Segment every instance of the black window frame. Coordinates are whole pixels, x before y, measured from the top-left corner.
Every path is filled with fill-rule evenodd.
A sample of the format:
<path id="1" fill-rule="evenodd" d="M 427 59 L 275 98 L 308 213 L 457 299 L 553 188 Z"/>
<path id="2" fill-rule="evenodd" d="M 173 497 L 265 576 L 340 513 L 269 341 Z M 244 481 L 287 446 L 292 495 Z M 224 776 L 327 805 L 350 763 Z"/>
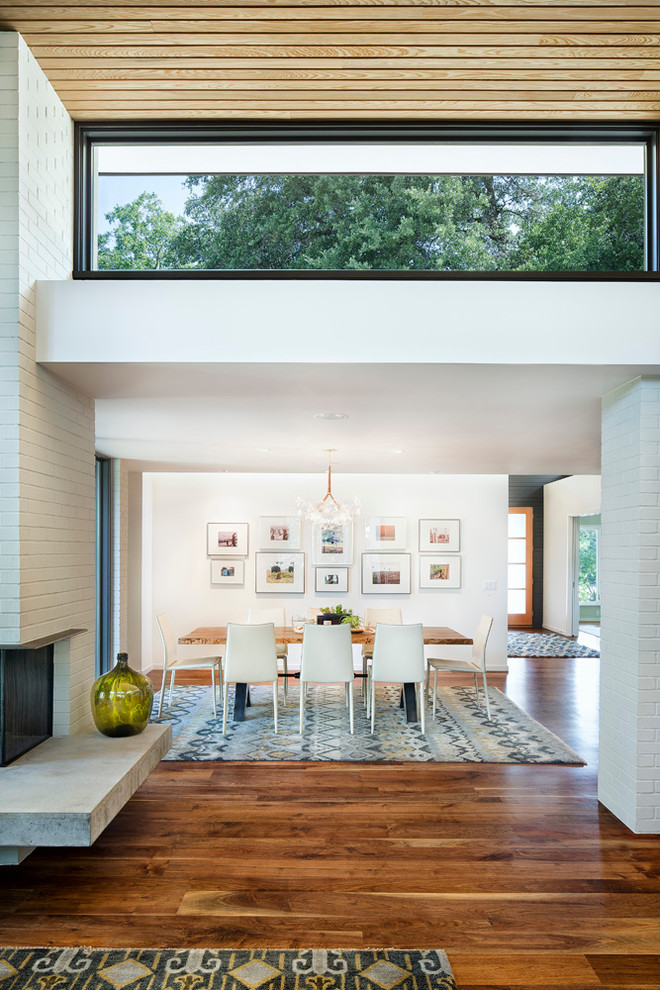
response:
<path id="1" fill-rule="evenodd" d="M 652 122 L 629 124 L 610 122 L 476 124 L 429 122 L 268 122 L 163 122 L 144 121 L 131 123 L 77 122 L 74 128 L 74 279 L 152 279 L 235 279 L 435 280 L 654 281 L 660 278 L 659 192 L 660 182 L 660 125 Z M 358 143 L 408 143 L 415 141 L 453 143 L 547 143 L 641 143 L 645 146 L 646 174 L 645 272 L 519 272 L 477 271 L 472 272 L 373 270 L 369 271 L 319 270 L 163 270 L 108 271 L 92 269 L 93 245 L 94 147 L 96 143 L 131 144 L 214 144 L 237 141 L 248 143 L 286 142 L 317 144 L 352 141 Z"/>
<path id="2" fill-rule="evenodd" d="M 112 462 L 110 458 L 96 453 L 95 460 L 96 494 L 95 554 L 95 661 L 96 677 L 112 669 L 112 527 L 113 523 L 112 504 Z"/>

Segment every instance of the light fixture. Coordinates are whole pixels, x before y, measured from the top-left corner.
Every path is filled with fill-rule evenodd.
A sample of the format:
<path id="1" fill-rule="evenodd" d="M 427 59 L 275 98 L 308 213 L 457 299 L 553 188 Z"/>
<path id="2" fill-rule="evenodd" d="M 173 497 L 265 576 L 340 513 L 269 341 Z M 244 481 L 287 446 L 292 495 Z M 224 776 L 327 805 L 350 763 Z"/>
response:
<path id="1" fill-rule="evenodd" d="M 336 450 L 331 448 L 326 450 L 328 457 L 327 491 L 323 499 L 318 504 L 302 498 L 297 499 L 297 507 L 298 515 L 315 524 L 326 524 L 330 523 L 343 524 L 351 521 L 360 513 L 360 502 L 358 498 L 353 498 L 340 504 L 335 498 L 332 492 L 331 463 L 331 454 Z"/>
<path id="2" fill-rule="evenodd" d="M 313 415 L 313 418 L 320 420 L 338 420 L 347 419 L 348 415 L 344 413 L 338 412 L 321 412 Z"/>

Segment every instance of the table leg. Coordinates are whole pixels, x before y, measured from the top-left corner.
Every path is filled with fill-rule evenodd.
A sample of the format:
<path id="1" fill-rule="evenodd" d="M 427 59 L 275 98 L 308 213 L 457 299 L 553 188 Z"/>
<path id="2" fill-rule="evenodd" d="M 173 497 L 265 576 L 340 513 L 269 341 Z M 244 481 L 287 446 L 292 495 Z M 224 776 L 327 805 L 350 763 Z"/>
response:
<path id="1" fill-rule="evenodd" d="M 248 683 L 236 683 L 235 690 L 234 716 L 233 720 L 239 722 L 244 721 L 245 715 L 245 707 L 250 705 Z"/>
<path id="2" fill-rule="evenodd" d="M 415 683 L 405 682 L 403 688 L 403 695 L 405 706 L 407 722 L 418 722 L 417 703 L 415 685 Z"/>

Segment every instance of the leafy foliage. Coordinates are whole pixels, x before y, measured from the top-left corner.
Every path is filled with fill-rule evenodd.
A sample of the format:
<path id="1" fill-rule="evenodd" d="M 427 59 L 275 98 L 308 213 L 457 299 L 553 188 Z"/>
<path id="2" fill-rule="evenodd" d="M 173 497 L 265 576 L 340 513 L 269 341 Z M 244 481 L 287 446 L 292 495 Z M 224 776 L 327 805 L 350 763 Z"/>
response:
<path id="1" fill-rule="evenodd" d="M 186 178 L 189 193 L 183 218 L 164 211 L 156 195 L 144 192 L 132 203 L 117 207 L 107 215 L 112 231 L 99 237 L 99 267 L 105 269 L 336 270 L 553 271 L 638 271 L 644 268 L 644 179 L 636 176 L 599 177 L 360 175 L 282 175 L 199 175 Z"/>
<path id="2" fill-rule="evenodd" d="M 584 604 L 599 601 L 598 572 L 598 530 L 594 528 L 585 528 L 580 528 L 579 535 L 579 601 Z"/>

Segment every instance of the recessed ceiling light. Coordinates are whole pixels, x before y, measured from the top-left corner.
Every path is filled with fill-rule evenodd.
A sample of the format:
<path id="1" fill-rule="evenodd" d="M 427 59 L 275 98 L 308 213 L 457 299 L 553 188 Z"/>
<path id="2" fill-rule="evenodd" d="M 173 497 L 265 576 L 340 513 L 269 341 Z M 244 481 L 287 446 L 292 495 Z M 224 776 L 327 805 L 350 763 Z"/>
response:
<path id="1" fill-rule="evenodd" d="M 392 454 L 402 454 L 406 451 L 402 449 L 393 449 L 389 451 Z"/>
<path id="2" fill-rule="evenodd" d="M 264 448 L 257 448 L 257 451 L 260 452 L 270 452 L 270 450 L 272 449 L 263 447 Z"/>
<path id="3" fill-rule="evenodd" d="M 325 412 L 321 413 L 313 414 L 313 418 L 323 420 L 338 420 L 347 419 L 348 415 L 343 413 L 335 412 Z"/>

